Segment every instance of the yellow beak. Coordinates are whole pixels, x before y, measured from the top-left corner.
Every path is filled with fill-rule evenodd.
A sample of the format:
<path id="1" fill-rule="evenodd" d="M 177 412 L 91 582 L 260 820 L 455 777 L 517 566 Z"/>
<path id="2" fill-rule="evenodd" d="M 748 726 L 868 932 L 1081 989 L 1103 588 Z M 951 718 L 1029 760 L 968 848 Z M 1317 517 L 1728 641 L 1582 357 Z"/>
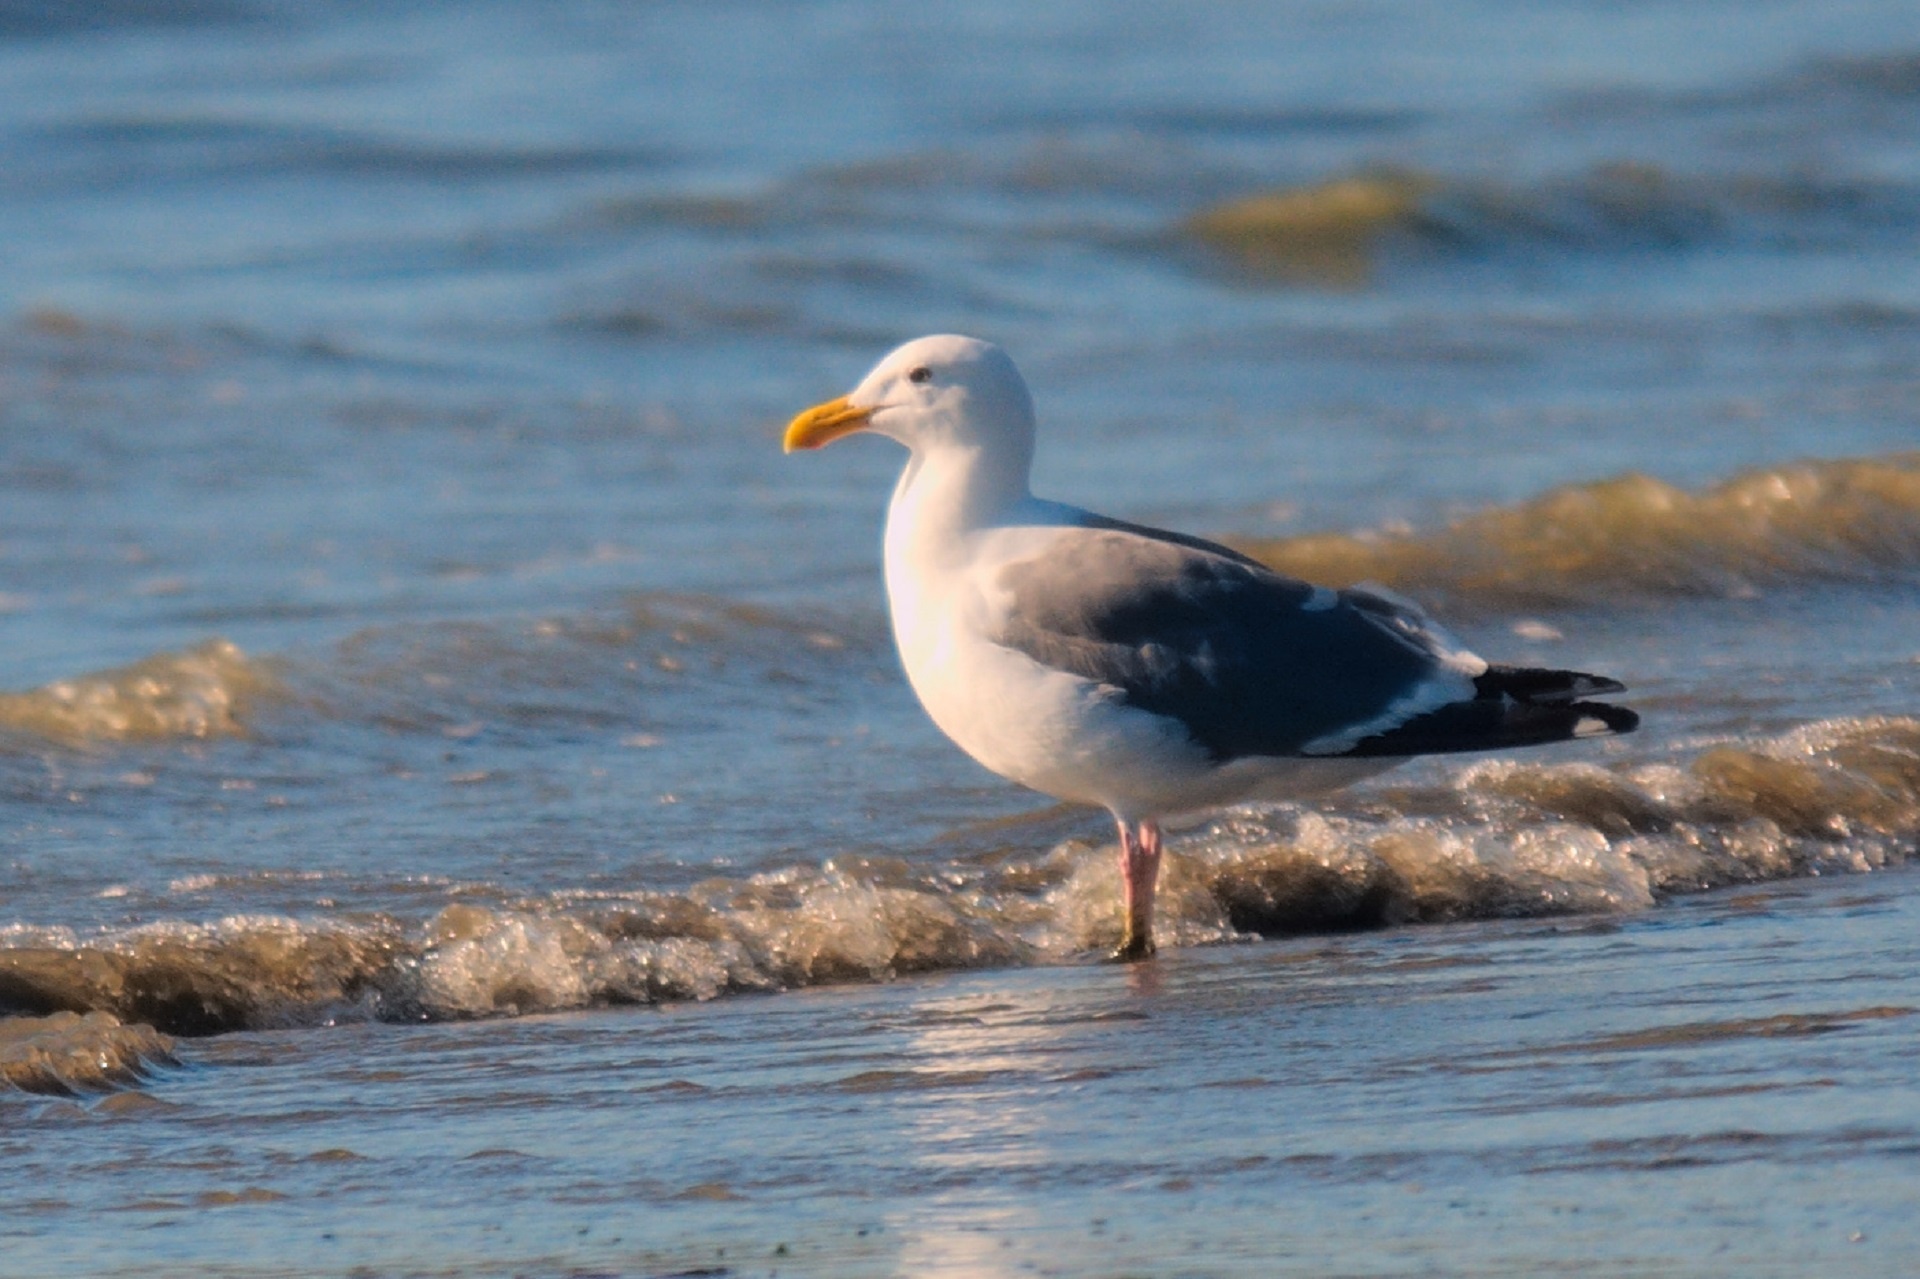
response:
<path id="1" fill-rule="evenodd" d="M 862 429 L 871 417 L 872 409 L 852 406 L 844 396 L 809 409 L 795 417 L 788 426 L 784 438 L 784 451 L 791 452 L 802 449 L 817 449 L 843 436 Z"/>

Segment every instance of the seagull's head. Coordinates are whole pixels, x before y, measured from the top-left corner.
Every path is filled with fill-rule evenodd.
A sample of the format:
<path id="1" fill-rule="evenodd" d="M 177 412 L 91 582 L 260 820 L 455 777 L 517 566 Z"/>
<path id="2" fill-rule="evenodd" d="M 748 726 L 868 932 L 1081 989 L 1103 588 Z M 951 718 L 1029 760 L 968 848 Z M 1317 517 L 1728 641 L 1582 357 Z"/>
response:
<path id="1" fill-rule="evenodd" d="M 786 451 L 818 448 L 861 430 L 893 438 L 917 454 L 946 447 L 985 451 L 1023 463 L 1032 457 L 1034 427 L 1032 402 L 1024 381 L 1005 351 L 992 343 L 957 335 L 936 335 L 910 341 L 884 357 L 850 394 L 804 411 L 789 424 L 783 441 Z"/>

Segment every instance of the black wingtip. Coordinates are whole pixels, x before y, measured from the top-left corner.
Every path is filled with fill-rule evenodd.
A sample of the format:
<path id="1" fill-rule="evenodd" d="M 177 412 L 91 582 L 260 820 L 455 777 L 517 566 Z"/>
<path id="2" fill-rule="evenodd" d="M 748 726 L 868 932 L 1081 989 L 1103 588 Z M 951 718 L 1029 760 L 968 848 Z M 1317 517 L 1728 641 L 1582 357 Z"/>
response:
<path id="1" fill-rule="evenodd" d="M 1363 757 L 1406 757 L 1415 755 L 1513 749 L 1631 732 L 1639 727 L 1640 715 L 1626 707 L 1601 702 L 1519 701 L 1507 695 L 1454 703 L 1413 719 L 1391 731 L 1361 740 L 1346 754 Z"/>
<path id="2" fill-rule="evenodd" d="M 1619 694 L 1626 691 L 1625 685 L 1611 678 L 1575 671 L 1493 665 L 1474 680 L 1477 698 L 1510 698 L 1518 702 L 1538 704 L 1569 703 L 1582 698 Z"/>
<path id="3" fill-rule="evenodd" d="M 1580 702 L 1565 708 L 1581 717 L 1575 723 L 1573 736 L 1580 737 L 1627 734 L 1637 730 L 1640 724 L 1640 716 L 1630 708 L 1606 703 Z"/>

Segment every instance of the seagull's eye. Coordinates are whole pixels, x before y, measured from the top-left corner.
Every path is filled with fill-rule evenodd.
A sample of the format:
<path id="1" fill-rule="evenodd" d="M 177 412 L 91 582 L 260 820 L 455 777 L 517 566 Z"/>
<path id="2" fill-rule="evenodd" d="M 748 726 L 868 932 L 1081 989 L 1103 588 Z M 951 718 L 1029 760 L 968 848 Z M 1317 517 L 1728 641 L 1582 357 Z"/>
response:
<path id="1" fill-rule="evenodd" d="M 930 382 L 933 376 L 931 370 L 923 365 L 911 370 L 907 375 L 910 382 L 917 384 L 922 384 Z"/>

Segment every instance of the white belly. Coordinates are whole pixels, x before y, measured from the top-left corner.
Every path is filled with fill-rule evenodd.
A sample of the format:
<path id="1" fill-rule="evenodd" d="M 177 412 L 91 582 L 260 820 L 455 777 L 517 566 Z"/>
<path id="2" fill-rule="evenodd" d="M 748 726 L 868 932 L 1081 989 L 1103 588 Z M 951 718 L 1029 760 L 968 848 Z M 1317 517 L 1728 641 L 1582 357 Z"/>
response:
<path id="1" fill-rule="evenodd" d="M 904 630 L 895 622 L 901 653 L 912 686 L 931 718 L 954 742 L 985 767 L 1026 787 L 1063 800 L 1105 807 L 1125 818 L 1166 817 L 1252 799 L 1296 799 L 1333 790 L 1393 766 L 1394 760 L 1248 758 L 1217 765 L 1176 720 L 1126 705 L 1117 690 L 1044 666 L 1020 652 L 993 644 L 942 610 L 922 607 Z"/>
<path id="2" fill-rule="evenodd" d="M 1118 689 L 1048 667 L 987 637 L 999 632 L 998 565 L 1043 552 L 1055 530 L 1039 522 L 921 541 L 916 527 L 927 477 L 910 467 L 890 513 L 887 538 L 887 585 L 895 637 L 911 685 L 934 722 L 976 761 L 1004 777 L 1061 800 L 1105 807 L 1127 820 L 1178 815 L 1250 799 L 1292 799 L 1322 793 L 1392 766 L 1392 761 L 1262 757 L 1217 764 L 1176 719 L 1128 706 Z"/>

